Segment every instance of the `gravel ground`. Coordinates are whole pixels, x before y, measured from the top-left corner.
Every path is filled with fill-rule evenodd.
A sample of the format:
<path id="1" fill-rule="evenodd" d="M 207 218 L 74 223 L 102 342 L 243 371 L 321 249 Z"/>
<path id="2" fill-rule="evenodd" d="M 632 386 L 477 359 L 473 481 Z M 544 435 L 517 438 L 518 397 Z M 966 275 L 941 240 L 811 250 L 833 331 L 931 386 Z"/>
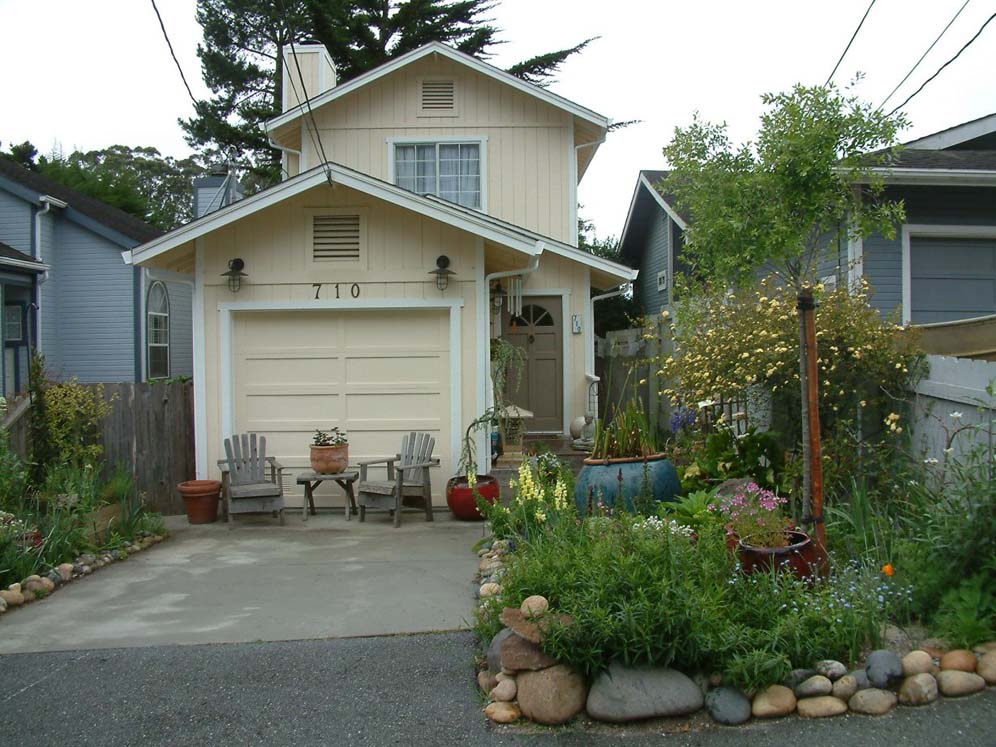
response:
<path id="1" fill-rule="evenodd" d="M 560 729 L 491 727 L 482 716 L 473 680 L 473 638 L 467 633 L 391 637 L 93 650 L 0 656 L 0 744 L 5 745 L 335 745 L 586 745 L 749 745 L 756 746 L 795 744 L 874 747 L 950 744 L 955 747 L 996 745 L 996 690 L 919 709 L 901 709 L 881 718 L 849 716 L 816 723 L 795 718 L 731 729 L 715 727 L 705 718 L 664 720 L 620 730 L 587 723 Z"/>

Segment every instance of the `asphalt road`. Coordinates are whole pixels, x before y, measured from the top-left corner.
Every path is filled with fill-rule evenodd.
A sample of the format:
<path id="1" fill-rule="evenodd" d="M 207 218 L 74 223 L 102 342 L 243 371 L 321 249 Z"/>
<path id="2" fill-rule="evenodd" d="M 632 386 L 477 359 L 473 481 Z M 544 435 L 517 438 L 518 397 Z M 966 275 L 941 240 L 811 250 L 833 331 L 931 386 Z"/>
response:
<path id="1" fill-rule="evenodd" d="M 473 685 L 473 640 L 469 632 L 391 637 L 89 650 L 0 656 L 0 745 L 101 745 L 296 745 L 374 745 L 647 745 L 781 745 L 888 747 L 892 745 L 939 745 L 992 747 L 996 742 L 996 689 L 965 699 L 944 701 L 922 709 L 902 709 L 880 718 L 850 716 L 819 722 L 791 718 L 730 729 L 710 725 L 707 718 L 665 720 L 619 730 L 586 723 L 563 729 L 490 727 L 480 712 L 481 702 Z"/>

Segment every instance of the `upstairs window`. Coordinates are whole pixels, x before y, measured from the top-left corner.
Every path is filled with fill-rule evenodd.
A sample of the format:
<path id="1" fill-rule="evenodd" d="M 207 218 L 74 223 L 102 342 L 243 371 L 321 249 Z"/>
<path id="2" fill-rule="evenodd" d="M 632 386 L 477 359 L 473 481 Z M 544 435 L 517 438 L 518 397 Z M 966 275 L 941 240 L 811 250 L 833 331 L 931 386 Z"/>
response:
<path id="1" fill-rule="evenodd" d="M 482 142 L 448 142 L 395 144 L 393 158 L 394 182 L 397 186 L 421 194 L 430 194 L 466 207 L 482 210 Z"/>
<path id="2" fill-rule="evenodd" d="M 150 286 L 147 298 L 147 326 L 146 330 L 147 348 L 147 379 L 167 378 L 170 376 L 169 353 L 169 301 L 166 286 L 161 282 L 156 281 Z"/>

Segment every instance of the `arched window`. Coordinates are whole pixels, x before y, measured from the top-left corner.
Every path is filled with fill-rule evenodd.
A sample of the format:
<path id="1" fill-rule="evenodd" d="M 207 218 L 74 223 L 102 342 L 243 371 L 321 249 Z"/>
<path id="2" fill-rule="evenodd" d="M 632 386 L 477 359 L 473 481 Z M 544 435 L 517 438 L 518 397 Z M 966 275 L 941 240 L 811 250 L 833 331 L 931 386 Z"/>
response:
<path id="1" fill-rule="evenodd" d="M 170 376 L 169 351 L 169 300 L 166 287 L 162 282 L 156 281 L 149 287 L 146 306 L 147 316 L 146 336 L 147 348 L 147 379 L 166 378 Z"/>

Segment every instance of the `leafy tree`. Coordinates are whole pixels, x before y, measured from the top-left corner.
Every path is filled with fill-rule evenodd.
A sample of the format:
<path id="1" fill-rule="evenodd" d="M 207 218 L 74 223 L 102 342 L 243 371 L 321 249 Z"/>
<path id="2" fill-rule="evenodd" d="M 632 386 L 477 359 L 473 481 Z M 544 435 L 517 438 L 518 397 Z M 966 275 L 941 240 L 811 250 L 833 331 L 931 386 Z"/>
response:
<path id="1" fill-rule="evenodd" d="M 433 40 L 445 42 L 466 53 L 481 57 L 497 42 L 498 29 L 484 16 L 495 4 L 490 0 L 293 0 L 198 0 L 196 16 L 203 29 L 204 43 L 198 47 L 203 77 L 214 96 L 196 103 L 194 117 L 179 122 L 191 147 L 238 158 L 249 170 L 245 183 L 249 192 L 279 181 L 280 152 L 270 147 L 260 125 L 281 111 L 282 51 L 287 44 L 318 40 L 325 44 L 342 80 L 347 80 Z M 544 84 L 567 57 L 583 49 L 591 39 L 570 48 L 539 55 L 510 67 L 508 71 L 530 82 Z"/>
<path id="2" fill-rule="evenodd" d="M 599 257 L 619 262 L 621 248 L 618 238 L 613 236 L 600 238 L 596 234 L 593 222 L 578 215 L 578 248 Z"/>
<path id="3" fill-rule="evenodd" d="M 0 151 L 0 156 L 9 159 L 30 170 L 36 170 L 37 164 L 34 162 L 38 154 L 37 148 L 29 141 L 24 141 L 23 143 L 10 145 L 8 154 Z"/>
<path id="4" fill-rule="evenodd" d="M 724 125 L 709 124 L 696 117 L 688 128 L 677 128 L 670 144 L 663 149 L 673 171 L 662 187 L 676 196 L 678 207 L 690 215 L 690 227 L 685 236 L 684 252 L 695 262 L 698 273 L 722 282 L 745 283 L 764 267 L 803 297 L 811 295 L 821 251 L 843 232 L 854 239 L 879 232 L 891 237 L 903 216 L 903 205 L 884 199 L 884 182 L 871 168 L 886 162 L 895 147 L 897 132 L 907 124 L 904 116 L 889 116 L 831 86 L 811 87 L 796 85 L 791 91 L 761 96 L 766 108 L 756 142 L 733 146 Z M 804 500 L 812 499 L 812 483 L 807 396 L 807 362 L 804 329 L 800 323 L 800 381 L 802 397 L 802 446 L 804 466 Z"/>

